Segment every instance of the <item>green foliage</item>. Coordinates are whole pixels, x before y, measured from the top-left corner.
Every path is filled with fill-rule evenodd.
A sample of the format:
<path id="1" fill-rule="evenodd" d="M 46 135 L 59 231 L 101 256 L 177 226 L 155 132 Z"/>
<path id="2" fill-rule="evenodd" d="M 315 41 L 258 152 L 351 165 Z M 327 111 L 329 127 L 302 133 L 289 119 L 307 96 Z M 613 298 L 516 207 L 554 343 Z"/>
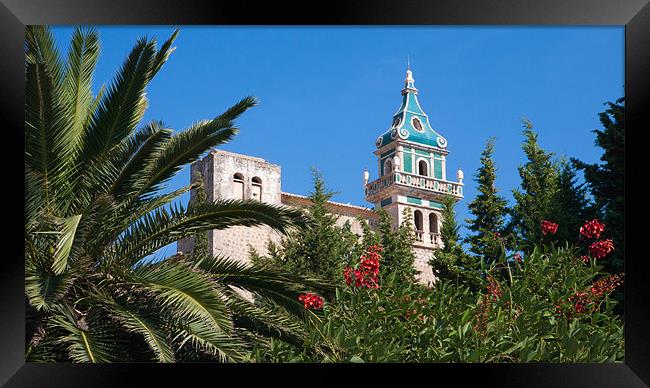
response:
<path id="1" fill-rule="evenodd" d="M 415 276 L 419 273 L 413 268 L 415 257 L 412 248 L 415 238 L 413 227 L 412 211 L 407 208 L 402 215 L 403 219 L 402 224 L 395 228 L 391 218 L 385 210 L 381 209 L 377 211 L 379 218 L 378 228 L 379 238 L 379 243 L 383 248 L 383 258 L 380 273 L 382 277 L 386 277 L 395 276 L 398 281 L 408 283 L 415 281 Z"/>
<path id="2" fill-rule="evenodd" d="M 481 266 L 476 257 L 472 257 L 465 252 L 460 242 L 459 230 L 459 226 L 456 219 L 455 208 L 456 200 L 450 196 L 445 196 L 442 202 L 443 204 L 441 233 L 442 247 L 434 249 L 433 257 L 430 259 L 429 264 L 437 277 L 454 281 L 458 285 L 462 285 L 467 286 L 474 290 L 478 289 L 482 284 L 482 280 L 479 276 L 479 270 Z"/>
<path id="3" fill-rule="evenodd" d="M 284 238 L 279 245 L 269 241 L 267 247 L 268 253 L 265 257 L 252 250 L 251 257 L 253 263 L 268 268 L 274 268 L 320 278 L 333 283 L 342 284 L 344 268 L 358 258 L 369 246 L 379 244 L 384 248 L 381 276 L 390 276 L 394 274 L 401 282 L 413 282 L 417 273 L 413 266 L 415 257 L 411 247 L 414 239 L 411 214 L 408 210 L 404 212 L 404 222 L 395 229 L 391 217 L 382 209 L 377 211 L 379 219 L 377 231 L 373 231 L 365 220 L 360 220 L 363 232 L 361 237 L 352 232 L 350 224 L 347 222 L 341 226 L 336 225 L 336 216 L 329 212 L 326 205 L 333 193 L 327 190 L 321 175 L 314 170 L 314 190 L 310 195 L 311 205 L 308 210 L 309 218 L 309 229 L 291 234 Z"/>
<path id="4" fill-rule="evenodd" d="M 203 190 L 199 183 L 166 194 L 159 191 L 181 168 L 199 159 L 206 151 L 231 139 L 238 132 L 234 121 L 256 102 L 248 96 L 212 120 L 199 121 L 178 134 L 157 121 L 141 124 L 147 104 L 146 87 L 172 52 L 176 31 L 158 50 L 155 40 L 139 39 L 108 88 L 95 95 L 90 89 L 100 46 L 97 34 L 93 29 L 75 29 L 67 60 L 61 58 L 48 27 L 26 26 L 26 116 L 25 290 L 27 309 L 26 358 L 31 361 L 70 361 L 74 362 L 244 360 L 253 344 L 266 344 L 270 337 L 299 338 L 306 333 L 299 322 L 307 317 L 296 297 L 307 288 L 326 294 L 332 291 L 331 287 L 300 276 L 246 267 L 225 258 L 206 256 L 202 247 L 189 257 L 178 255 L 158 262 L 149 260 L 159 249 L 184 238 L 204 235 L 208 230 L 242 226 L 267 225 L 282 233 L 306 225 L 302 212 L 253 201 L 218 201 L 207 203 L 197 199 L 186 208 L 171 203 L 190 189 Z M 274 303 L 275 311 L 254 304 L 233 288 L 251 293 L 253 297 Z"/>
<path id="5" fill-rule="evenodd" d="M 481 157 L 481 165 L 475 177 L 475 181 L 478 185 L 478 196 L 467 206 L 470 212 L 475 218 L 471 220 L 466 220 L 468 229 L 473 233 L 466 238 L 466 242 L 470 244 L 470 251 L 478 257 L 483 257 L 486 262 L 494 262 L 500 258 L 502 251 L 500 240 L 496 237 L 495 233 L 504 233 L 504 216 L 506 212 L 506 200 L 497 194 L 496 182 L 496 169 L 492 157 L 494 150 L 494 138 L 489 138 Z"/>
<path id="6" fill-rule="evenodd" d="M 579 234 L 575 232 L 584 224 L 585 220 L 593 219 L 595 216 L 591 210 L 587 197 L 587 191 L 585 185 L 577 183 L 576 170 L 572 165 L 563 159 L 560 164 L 558 178 L 558 187 L 554 204 L 553 214 L 549 216 L 552 221 L 562 226 L 562 228 L 558 228 L 555 237 L 557 241 L 577 244 Z"/>
<path id="7" fill-rule="evenodd" d="M 584 172 L 584 177 L 590 192 L 593 196 L 597 215 L 603 220 L 614 242 L 616 249 L 613 254 L 604 260 L 604 265 L 607 270 L 613 272 L 623 271 L 625 253 L 624 238 L 624 190 L 625 166 L 624 161 L 625 139 L 624 116 L 625 107 L 624 98 L 620 98 L 614 103 L 608 102 L 606 111 L 599 114 L 602 130 L 598 129 L 593 131 L 596 135 L 595 145 L 603 149 L 603 153 L 600 159 L 603 163 L 597 164 L 588 164 L 576 159 L 571 160 L 576 167 Z"/>
<path id="8" fill-rule="evenodd" d="M 590 310 L 568 316 L 557 312 L 555 305 L 563 303 L 577 291 L 589 290 L 594 280 L 602 276 L 601 267 L 592 262 L 586 265 L 576 258 L 573 248 L 547 247 L 533 250 L 523 265 L 501 260 L 487 270 L 494 279 L 491 284 L 495 291 L 483 290 L 476 292 L 444 279 L 431 289 L 415 284 L 391 285 L 392 279 L 385 279 L 380 289 L 345 288 L 338 291 L 335 301 L 325 305 L 323 317 L 312 319 L 305 346 L 316 351 L 309 351 L 280 342 L 275 343 L 270 351 L 253 350 L 260 360 L 278 362 L 601 362 L 622 361 L 624 356 L 623 322 L 611 313 L 614 301 L 606 296 L 597 306 L 589 305 Z"/>
<path id="9" fill-rule="evenodd" d="M 326 189 L 322 176 L 316 169 L 312 170 L 314 185 L 314 190 L 309 196 L 311 203 L 308 209 L 308 229 L 297 231 L 282 239 L 279 245 L 269 242 L 268 249 L 268 256 L 263 257 L 253 251 L 252 262 L 270 268 L 276 268 L 305 275 L 318 277 L 330 282 L 340 283 L 342 279 L 341 275 L 346 262 L 346 258 L 350 257 L 355 248 L 358 237 L 351 230 L 349 224 L 339 227 L 336 223 L 338 219 L 327 210 L 327 203 L 334 193 Z"/>
<path id="10" fill-rule="evenodd" d="M 522 243 L 526 247 L 533 247 L 542 241 L 542 234 L 539 226 L 542 220 L 549 220 L 553 214 L 558 187 L 558 173 L 556 164 L 552 159 L 553 154 L 545 152 L 539 145 L 537 141 L 538 135 L 533 131 L 532 122 L 525 120 L 524 125 L 524 135 L 526 139 L 522 147 L 528 161 L 518 168 L 521 179 L 521 190 L 513 190 L 513 195 L 516 203 L 511 210 L 511 217 L 508 227 Z"/>

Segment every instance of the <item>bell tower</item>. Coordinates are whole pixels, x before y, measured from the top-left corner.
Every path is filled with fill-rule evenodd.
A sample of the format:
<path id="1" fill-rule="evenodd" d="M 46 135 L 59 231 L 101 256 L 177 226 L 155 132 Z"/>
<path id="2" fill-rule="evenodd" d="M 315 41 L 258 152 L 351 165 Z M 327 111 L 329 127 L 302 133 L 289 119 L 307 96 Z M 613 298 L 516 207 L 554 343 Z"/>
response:
<path id="1" fill-rule="evenodd" d="M 378 178 L 369 182 L 369 172 L 364 173 L 365 199 L 379 208 L 385 209 L 394 221 L 394 227 L 402 223 L 404 210 L 411 212 L 416 239 L 414 249 L 416 256 L 416 267 L 420 272 L 420 281 L 427 283 L 434 282 L 435 278 L 428 263 L 433 253 L 433 248 L 442 246 L 440 238 L 442 199 L 446 194 L 458 201 L 463 198 L 463 172 L 459 169 L 456 174 L 457 182 L 449 180 L 446 173 L 447 147 L 447 140 L 432 127 L 428 116 L 420 106 L 414 78 L 409 65 L 401 92 L 402 98 L 401 105 L 392 118 L 392 125 L 376 141 L 377 168 Z"/>

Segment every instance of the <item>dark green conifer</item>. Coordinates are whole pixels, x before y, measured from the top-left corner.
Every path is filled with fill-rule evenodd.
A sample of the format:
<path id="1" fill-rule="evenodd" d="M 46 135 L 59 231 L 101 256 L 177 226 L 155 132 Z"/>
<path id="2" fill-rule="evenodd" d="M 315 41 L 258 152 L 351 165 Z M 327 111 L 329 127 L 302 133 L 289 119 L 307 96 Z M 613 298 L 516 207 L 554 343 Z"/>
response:
<path id="1" fill-rule="evenodd" d="M 557 196 L 558 184 L 558 171 L 556 163 L 552 160 L 553 154 L 543 150 L 538 143 L 538 134 L 534 132 L 531 121 L 524 120 L 524 132 L 525 140 L 522 147 L 528 161 L 517 169 L 521 178 L 521 189 L 513 190 L 515 204 L 511 211 L 511 217 L 508 228 L 525 247 L 531 247 L 541 242 L 543 236 L 540 226 L 542 219 L 557 223 L 556 220 L 551 219 L 554 214 L 554 202 Z"/>
<path id="2" fill-rule="evenodd" d="M 494 262 L 502 255 L 502 246 L 497 234 L 504 234 L 504 216 L 507 211 L 505 199 L 498 195 L 495 182 L 496 178 L 496 168 L 492 157 L 494 150 L 494 138 L 490 138 L 487 142 L 481 157 L 481 165 L 475 176 L 475 181 L 478 185 L 477 189 L 479 193 L 476 197 L 468 206 L 470 212 L 475 218 L 466 220 L 468 229 L 473 233 L 465 239 L 470 246 L 470 250 L 476 257 L 479 262 L 481 257 L 487 262 Z M 476 267 L 476 262 L 472 267 Z"/>

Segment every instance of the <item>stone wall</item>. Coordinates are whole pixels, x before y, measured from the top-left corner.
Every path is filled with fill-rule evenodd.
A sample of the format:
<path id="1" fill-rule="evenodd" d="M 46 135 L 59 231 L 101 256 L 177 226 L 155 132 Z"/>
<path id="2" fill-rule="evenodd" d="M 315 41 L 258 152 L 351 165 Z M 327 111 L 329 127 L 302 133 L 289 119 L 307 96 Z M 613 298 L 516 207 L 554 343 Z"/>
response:
<path id="1" fill-rule="evenodd" d="M 434 284 L 437 280 L 437 279 L 428 263 L 433 256 L 433 250 L 428 248 L 414 247 L 415 259 L 414 263 L 414 267 L 420 272 L 417 277 L 420 283 L 430 286 Z"/>

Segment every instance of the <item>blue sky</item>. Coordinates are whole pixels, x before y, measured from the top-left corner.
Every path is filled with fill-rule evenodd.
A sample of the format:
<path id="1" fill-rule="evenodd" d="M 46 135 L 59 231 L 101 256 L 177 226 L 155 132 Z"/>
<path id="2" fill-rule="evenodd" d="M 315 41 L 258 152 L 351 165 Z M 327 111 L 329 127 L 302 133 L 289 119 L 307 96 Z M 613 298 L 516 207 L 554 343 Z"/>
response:
<path id="1" fill-rule="evenodd" d="M 605 109 L 603 103 L 624 95 L 624 27 L 230 27 L 182 27 L 173 55 L 147 89 L 150 106 L 143 120 L 161 120 L 179 132 L 197 120 L 213 118 L 247 94 L 259 97 L 260 104 L 241 116 L 237 138 L 220 148 L 263 158 L 282 167 L 282 191 L 306 195 L 312 189 L 310 166 L 320 169 L 329 187 L 337 192 L 334 201 L 369 206 L 363 199 L 362 174 L 366 166 L 376 179 L 375 139 L 390 126 L 392 115 L 399 106 L 408 55 L 422 106 L 433 125 L 448 141 L 448 175 L 453 178 L 458 165 L 465 171 L 465 197 L 457 207 L 459 221 L 469 217 L 467 205 L 477 193 L 472 178 L 479 165 L 480 154 L 488 137 L 496 136 L 497 185 L 503 196 L 512 202 L 512 190 L 520 184 L 517 167 L 525 161 L 521 149 L 523 116 L 533 121 L 541 146 L 559 156 L 575 157 L 588 162 L 597 162 L 602 150 L 595 147 L 593 130 L 600 127 L 597 114 Z M 139 36 L 155 36 L 161 44 L 173 31 L 172 27 L 128 26 L 98 27 L 102 49 L 97 71 L 95 92 L 103 82 L 108 84 Z M 53 27 L 60 49 L 67 49 L 72 27 Z M 170 190 L 190 182 L 187 168 L 169 183 Z M 173 253 L 172 246 L 164 254 Z"/>

